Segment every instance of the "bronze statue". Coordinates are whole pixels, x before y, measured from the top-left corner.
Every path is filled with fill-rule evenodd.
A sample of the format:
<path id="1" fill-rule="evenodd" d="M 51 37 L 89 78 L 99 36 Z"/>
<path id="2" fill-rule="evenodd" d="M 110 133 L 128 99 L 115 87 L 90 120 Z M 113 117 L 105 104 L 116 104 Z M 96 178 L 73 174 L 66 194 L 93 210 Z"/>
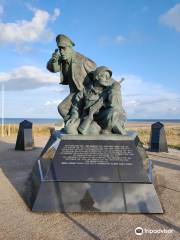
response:
<path id="1" fill-rule="evenodd" d="M 66 133 L 75 135 L 78 134 L 87 135 L 110 134 L 121 134 L 125 136 L 126 132 L 124 127 L 124 123 L 126 119 L 125 112 L 122 106 L 121 92 L 120 90 L 121 84 L 113 79 L 112 78 L 112 71 L 107 67 L 103 66 L 96 68 L 96 64 L 91 60 L 73 50 L 73 46 L 75 45 L 67 36 L 60 34 L 56 38 L 58 49 L 57 48 L 48 62 L 47 65 L 48 70 L 52 72 L 60 72 L 61 75 L 60 80 L 60 84 L 69 85 L 70 90 L 70 94 L 59 104 L 58 109 L 59 113 L 63 117 L 65 125 L 64 129 Z"/>
<path id="2" fill-rule="evenodd" d="M 87 74 L 92 71 L 96 69 L 96 65 L 93 61 L 77 52 L 76 53 L 72 47 L 76 45 L 66 36 L 61 34 L 56 36 L 56 42 L 58 47 L 52 55 L 50 59 L 47 64 L 47 69 L 53 73 L 60 72 L 60 84 L 69 85 L 70 90 L 70 94 L 59 104 L 58 109 L 58 110 L 60 114 L 63 118 L 65 122 L 69 119 L 69 111 L 71 107 L 73 96 L 79 91 L 83 90 L 85 84 L 88 84 L 89 80 Z"/>

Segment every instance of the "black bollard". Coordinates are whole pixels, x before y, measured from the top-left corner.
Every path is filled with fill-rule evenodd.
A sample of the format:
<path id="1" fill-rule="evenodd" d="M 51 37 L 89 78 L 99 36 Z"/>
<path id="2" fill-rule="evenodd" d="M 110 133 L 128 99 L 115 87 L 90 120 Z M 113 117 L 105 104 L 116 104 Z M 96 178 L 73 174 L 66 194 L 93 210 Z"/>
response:
<path id="1" fill-rule="evenodd" d="M 26 120 L 25 120 L 20 123 L 16 142 L 15 150 L 24 150 L 22 151 L 28 150 L 32 150 L 34 146 L 34 143 L 32 131 L 32 123 Z"/>
<path id="2" fill-rule="evenodd" d="M 153 124 L 152 123 L 151 129 L 150 146 L 150 150 L 156 152 L 168 152 L 168 148 L 164 126 L 161 122 L 157 122 Z"/>

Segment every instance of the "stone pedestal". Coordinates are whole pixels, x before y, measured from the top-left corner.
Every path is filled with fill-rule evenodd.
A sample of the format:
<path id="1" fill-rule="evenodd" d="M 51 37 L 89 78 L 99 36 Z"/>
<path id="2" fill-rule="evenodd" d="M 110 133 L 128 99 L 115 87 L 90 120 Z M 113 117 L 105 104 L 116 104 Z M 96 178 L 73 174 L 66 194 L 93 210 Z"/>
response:
<path id="1" fill-rule="evenodd" d="M 150 150 L 156 152 L 168 152 L 168 148 L 164 126 L 162 123 L 158 122 L 157 122 L 153 124 L 152 123 L 151 129 L 150 146 Z"/>
<path id="2" fill-rule="evenodd" d="M 17 137 L 15 148 L 15 150 L 32 150 L 34 146 L 34 141 L 32 131 L 32 123 L 26 120 L 25 120 L 20 123 Z"/>
<path id="3" fill-rule="evenodd" d="M 60 133 L 58 137 L 55 132 L 51 137 L 41 155 L 35 164 L 29 181 L 30 185 L 28 199 L 33 211 L 40 212 L 107 212 L 130 213 L 162 213 L 162 208 L 153 185 L 146 170 L 147 163 L 148 159 L 141 157 L 146 155 L 138 140 L 136 133 L 130 131 L 127 136 L 113 135 L 86 136 L 76 135 L 78 136 L 67 135 Z"/>

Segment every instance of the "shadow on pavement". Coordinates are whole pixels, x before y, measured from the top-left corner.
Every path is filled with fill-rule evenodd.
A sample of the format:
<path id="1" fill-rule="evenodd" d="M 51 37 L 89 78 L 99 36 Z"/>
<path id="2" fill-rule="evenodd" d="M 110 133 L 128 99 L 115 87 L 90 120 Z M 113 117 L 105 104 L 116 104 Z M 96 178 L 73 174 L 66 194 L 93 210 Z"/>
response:
<path id="1" fill-rule="evenodd" d="M 163 188 L 177 192 L 180 192 L 180 191 L 177 190 L 169 187 L 168 186 L 158 185 L 159 187 Z"/>
<path id="2" fill-rule="evenodd" d="M 153 153 L 153 154 L 150 152 L 148 152 L 148 155 L 150 155 L 154 157 L 158 157 L 168 159 L 177 160 L 175 161 L 180 161 L 180 159 L 177 158 L 179 157 L 174 158 L 176 157 L 166 156 L 158 155 Z"/>
<path id="3" fill-rule="evenodd" d="M 180 171 L 180 165 L 173 164 L 171 163 L 167 163 L 155 160 L 152 160 L 153 163 L 158 166 L 163 167 L 174 170 L 179 171 Z"/>
<path id="4" fill-rule="evenodd" d="M 149 215 L 144 215 L 149 218 L 150 218 L 159 223 L 166 226 L 171 229 L 174 229 L 175 231 L 180 233 L 180 227 L 177 226 L 171 223 L 167 222 L 167 221 L 160 218 L 155 215 L 147 214 Z"/>
<path id="5" fill-rule="evenodd" d="M 71 217 L 66 213 L 63 213 L 63 215 L 73 222 L 75 224 L 81 229 L 85 232 L 95 240 L 102 240 L 94 234 L 88 229 L 85 227 L 80 223 Z"/>
<path id="6" fill-rule="evenodd" d="M 25 151 L 15 151 L 15 143 L 11 143 L 3 142 L 1 138 L 0 143 L 0 167 L 13 186 L 19 194 L 24 201 L 27 202 L 24 198 L 24 193 L 26 185 L 27 180 L 32 170 L 34 163 L 40 154 L 42 150 L 41 148 L 34 148 L 33 150 Z"/>

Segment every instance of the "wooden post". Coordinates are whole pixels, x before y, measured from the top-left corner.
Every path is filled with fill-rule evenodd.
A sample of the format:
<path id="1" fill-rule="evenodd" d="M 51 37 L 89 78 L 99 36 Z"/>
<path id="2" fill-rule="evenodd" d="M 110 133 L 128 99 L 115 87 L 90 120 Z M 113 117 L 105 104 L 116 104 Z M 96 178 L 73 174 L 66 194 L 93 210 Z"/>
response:
<path id="1" fill-rule="evenodd" d="M 12 135 L 11 134 L 11 126 L 12 125 L 8 124 L 8 136 Z"/>
<path id="2" fill-rule="evenodd" d="M 1 115 L 2 115 L 1 118 L 1 137 L 4 137 L 4 84 L 2 81 L 1 92 L 1 97 L 2 97 L 1 101 L 2 99 L 1 104 L 1 112 L 2 110 Z"/>

